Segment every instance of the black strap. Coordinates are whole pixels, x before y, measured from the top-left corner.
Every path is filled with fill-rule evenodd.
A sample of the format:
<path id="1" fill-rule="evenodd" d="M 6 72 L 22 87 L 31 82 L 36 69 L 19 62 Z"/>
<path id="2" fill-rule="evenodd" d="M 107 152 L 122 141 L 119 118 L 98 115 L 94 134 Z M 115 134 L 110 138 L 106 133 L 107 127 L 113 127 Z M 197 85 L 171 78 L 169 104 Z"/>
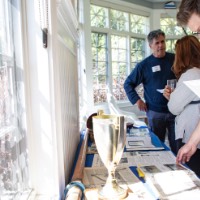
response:
<path id="1" fill-rule="evenodd" d="M 198 101 L 192 101 L 188 104 L 196 104 L 200 103 L 200 100 L 196 100 Z"/>

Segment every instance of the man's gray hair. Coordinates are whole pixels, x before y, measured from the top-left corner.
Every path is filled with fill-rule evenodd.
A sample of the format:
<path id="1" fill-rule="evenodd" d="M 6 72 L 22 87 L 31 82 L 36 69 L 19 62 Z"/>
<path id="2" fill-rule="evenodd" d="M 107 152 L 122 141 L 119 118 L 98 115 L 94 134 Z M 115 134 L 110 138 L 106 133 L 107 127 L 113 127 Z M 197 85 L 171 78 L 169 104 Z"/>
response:
<path id="1" fill-rule="evenodd" d="M 154 30 L 149 33 L 147 37 L 149 43 L 150 45 L 155 37 L 156 39 L 161 35 L 165 37 L 165 33 L 160 29 L 156 29 L 158 30 Z"/>

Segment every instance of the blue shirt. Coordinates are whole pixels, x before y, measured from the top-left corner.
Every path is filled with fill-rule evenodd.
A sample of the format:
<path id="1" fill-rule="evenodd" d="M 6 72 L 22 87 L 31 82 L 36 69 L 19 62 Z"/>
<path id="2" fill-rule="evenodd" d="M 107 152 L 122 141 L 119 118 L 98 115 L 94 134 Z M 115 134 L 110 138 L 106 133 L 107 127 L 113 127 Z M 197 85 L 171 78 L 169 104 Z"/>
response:
<path id="1" fill-rule="evenodd" d="M 142 61 L 136 65 L 136 66 L 131 73 L 127 78 L 125 81 L 124 86 L 125 91 L 128 97 L 128 98 L 132 104 L 135 104 L 140 98 L 135 89 L 138 85 L 142 83 L 144 88 L 144 98 L 148 109 L 151 110 L 158 112 L 169 112 L 167 105 L 168 101 L 163 95 L 163 94 L 157 91 L 157 89 L 164 89 L 165 85 L 167 84 L 167 80 L 174 79 L 176 79 L 175 75 L 171 69 L 173 65 L 175 55 L 171 53 L 166 52 L 165 56 L 161 58 L 157 58 L 153 56 L 153 54 L 146 58 Z"/>

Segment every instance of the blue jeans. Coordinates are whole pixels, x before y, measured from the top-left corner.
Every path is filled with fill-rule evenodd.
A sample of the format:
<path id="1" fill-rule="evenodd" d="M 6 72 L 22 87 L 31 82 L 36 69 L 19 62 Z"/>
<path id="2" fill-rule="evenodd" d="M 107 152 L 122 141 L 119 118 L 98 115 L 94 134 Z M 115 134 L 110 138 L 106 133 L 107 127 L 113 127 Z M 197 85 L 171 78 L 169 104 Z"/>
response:
<path id="1" fill-rule="evenodd" d="M 173 153 L 177 154 L 177 147 L 175 139 L 175 116 L 170 113 L 171 112 L 165 113 L 161 113 L 150 110 L 147 111 L 148 125 L 150 130 L 157 135 L 162 142 L 165 142 L 165 138 L 168 131 L 168 138 L 170 147 Z"/>

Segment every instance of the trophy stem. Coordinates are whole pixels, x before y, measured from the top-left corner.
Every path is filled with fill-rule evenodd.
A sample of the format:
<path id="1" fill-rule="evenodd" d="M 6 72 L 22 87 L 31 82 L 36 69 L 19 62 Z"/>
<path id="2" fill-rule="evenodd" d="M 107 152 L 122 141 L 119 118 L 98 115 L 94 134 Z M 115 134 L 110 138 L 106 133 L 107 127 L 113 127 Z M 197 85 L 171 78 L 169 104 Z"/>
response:
<path id="1" fill-rule="evenodd" d="M 102 199 L 110 199 L 117 200 L 125 198 L 127 194 L 126 190 L 122 188 L 119 186 L 115 177 L 115 171 L 116 167 L 115 166 L 112 168 L 108 169 L 108 176 L 105 186 L 101 189 L 99 191 L 99 198 Z"/>

